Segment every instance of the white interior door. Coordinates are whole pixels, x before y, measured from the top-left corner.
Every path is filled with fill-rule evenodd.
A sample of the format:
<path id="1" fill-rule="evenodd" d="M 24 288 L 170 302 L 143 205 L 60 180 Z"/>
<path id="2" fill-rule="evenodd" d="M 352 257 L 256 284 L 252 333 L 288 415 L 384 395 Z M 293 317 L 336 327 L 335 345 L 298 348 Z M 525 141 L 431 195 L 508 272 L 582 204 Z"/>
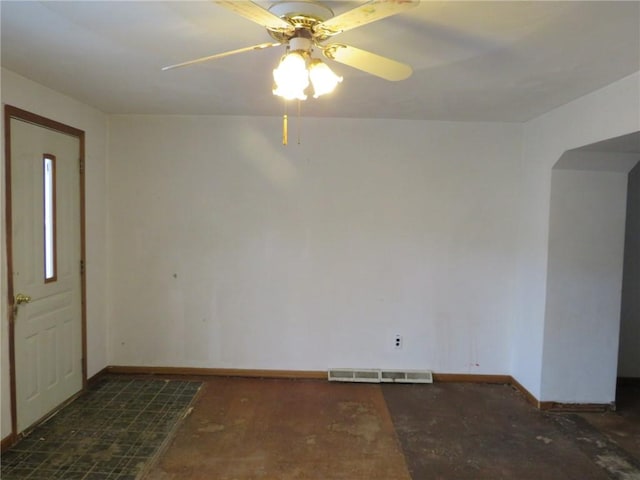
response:
<path id="1" fill-rule="evenodd" d="M 81 241 L 80 138 L 11 117 L 10 140 L 12 256 L 12 284 L 14 296 L 13 327 L 17 424 L 19 434 L 83 388 Z"/>

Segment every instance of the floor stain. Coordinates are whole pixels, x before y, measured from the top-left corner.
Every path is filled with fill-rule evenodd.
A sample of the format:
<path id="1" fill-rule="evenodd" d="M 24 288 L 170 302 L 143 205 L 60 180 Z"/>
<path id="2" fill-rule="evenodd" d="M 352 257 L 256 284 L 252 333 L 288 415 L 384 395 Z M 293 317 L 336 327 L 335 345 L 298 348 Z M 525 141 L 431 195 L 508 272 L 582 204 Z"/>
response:
<path id="1" fill-rule="evenodd" d="M 367 442 L 372 442 L 377 436 L 381 429 L 377 416 L 366 414 L 357 416 L 355 423 L 336 422 L 332 423 L 328 426 L 329 430 L 340 433 L 346 433 L 350 435 L 362 438 Z"/>
<path id="2" fill-rule="evenodd" d="M 597 458 L 596 463 L 606 470 L 614 475 L 616 479 L 623 480 L 640 480 L 640 472 L 627 461 L 624 459 L 616 455 L 598 455 Z"/>
<path id="3" fill-rule="evenodd" d="M 210 433 L 214 433 L 219 432 L 225 430 L 225 426 L 221 424 L 211 424 L 203 427 L 198 428 L 198 432 Z"/>

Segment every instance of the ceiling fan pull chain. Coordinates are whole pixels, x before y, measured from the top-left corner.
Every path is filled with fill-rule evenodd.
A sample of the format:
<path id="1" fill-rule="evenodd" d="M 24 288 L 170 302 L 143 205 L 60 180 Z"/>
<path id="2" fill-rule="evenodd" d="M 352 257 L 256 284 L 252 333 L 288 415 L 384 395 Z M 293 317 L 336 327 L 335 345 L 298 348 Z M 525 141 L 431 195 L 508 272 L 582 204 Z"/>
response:
<path id="1" fill-rule="evenodd" d="M 282 141 L 285 146 L 288 144 L 288 122 L 287 107 L 287 103 L 285 99 L 284 101 L 284 105 L 283 126 L 283 134 Z"/>
<path id="2" fill-rule="evenodd" d="M 298 108 L 297 115 L 298 113 L 297 133 L 297 144 L 300 145 L 300 141 L 301 121 L 301 102 L 298 98 Z"/>
<path id="3" fill-rule="evenodd" d="M 284 114 L 283 117 L 283 145 L 285 145 L 285 147 L 288 143 L 288 138 L 287 123 L 288 121 L 287 114 Z"/>

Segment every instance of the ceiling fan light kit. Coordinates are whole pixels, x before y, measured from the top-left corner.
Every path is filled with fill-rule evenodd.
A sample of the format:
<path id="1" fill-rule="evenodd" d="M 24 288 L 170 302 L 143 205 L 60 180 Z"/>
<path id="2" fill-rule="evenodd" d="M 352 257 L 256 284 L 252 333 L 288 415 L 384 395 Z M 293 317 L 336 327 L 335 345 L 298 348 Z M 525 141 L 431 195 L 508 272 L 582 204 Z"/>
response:
<path id="1" fill-rule="evenodd" d="M 405 11 L 417 5 L 420 0 L 371 0 L 336 16 L 330 8 L 318 1 L 276 2 L 268 10 L 251 1 L 215 1 L 220 6 L 264 27 L 276 42 L 259 44 L 168 66 L 161 70 L 168 70 L 204 62 L 243 52 L 285 45 L 286 51 L 273 73 L 274 85 L 272 93 L 287 100 L 307 100 L 307 88 L 312 85 L 314 99 L 333 91 L 343 78 L 335 74 L 327 64 L 311 55 L 315 46 L 326 58 L 390 81 L 404 80 L 413 73 L 409 65 L 349 45 L 334 43 L 324 44 L 327 40 L 345 31 L 362 26 Z M 283 140 L 286 145 L 286 134 Z"/>
<path id="2" fill-rule="evenodd" d="M 289 45 L 277 68 L 273 70 L 274 86 L 273 93 L 287 100 L 307 100 L 306 90 L 311 82 L 314 92 L 313 97 L 317 98 L 322 95 L 330 93 L 335 89 L 336 85 L 344 79 L 340 76 L 336 75 L 326 64 L 319 59 L 311 57 L 312 47 L 311 40 L 304 37 L 294 37 L 289 41 Z"/>

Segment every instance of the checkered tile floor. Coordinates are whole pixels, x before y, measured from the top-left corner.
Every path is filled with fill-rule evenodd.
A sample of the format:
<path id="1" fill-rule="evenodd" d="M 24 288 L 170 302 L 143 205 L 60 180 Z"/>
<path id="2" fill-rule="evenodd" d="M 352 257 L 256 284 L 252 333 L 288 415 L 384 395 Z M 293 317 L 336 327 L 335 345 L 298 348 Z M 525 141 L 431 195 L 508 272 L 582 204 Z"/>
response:
<path id="1" fill-rule="evenodd" d="M 11 449 L 3 454 L 1 460 L 1 476 L 3 480 L 51 480 L 55 479 L 74 480 L 134 480 L 144 471 L 149 462 L 163 445 L 178 422 L 186 413 L 202 382 L 167 380 L 128 379 L 105 377 L 92 387 L 88 392 L 34 430 Z"/>

